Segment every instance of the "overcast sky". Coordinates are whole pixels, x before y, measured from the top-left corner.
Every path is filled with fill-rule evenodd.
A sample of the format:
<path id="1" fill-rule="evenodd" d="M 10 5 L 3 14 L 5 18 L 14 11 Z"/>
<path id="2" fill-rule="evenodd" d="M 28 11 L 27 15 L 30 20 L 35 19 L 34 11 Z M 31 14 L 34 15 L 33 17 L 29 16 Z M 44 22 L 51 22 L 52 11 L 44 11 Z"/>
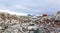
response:
<path id="1" fill-rule="evenodd" d="M 0 10 L 10 10 L 10 12 L 21 13 L 25 13 L 38 15 L 45 13 L 47 14 L 51 14 L 55 12 L 60 10 L 60 0 L 0 0 Z"/>

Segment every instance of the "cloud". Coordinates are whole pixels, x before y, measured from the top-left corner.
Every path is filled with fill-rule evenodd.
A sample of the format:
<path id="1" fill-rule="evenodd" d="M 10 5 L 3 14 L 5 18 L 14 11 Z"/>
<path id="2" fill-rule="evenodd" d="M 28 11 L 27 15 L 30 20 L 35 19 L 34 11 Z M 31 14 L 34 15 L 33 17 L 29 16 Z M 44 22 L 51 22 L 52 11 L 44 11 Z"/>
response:
<path id="1" fill-rule="evenodd" d="M 17 4 L 15 5 L 11 5 L 13 6 L 7 7 L 10 9 L 17 10 L 21 9 L 20 10 L 22 9 L 23 10 L 27 9 L 25 10 L 30 10 L 30 9 L 21 5 Z"/>
<path id="2" fill-rule="evenodd" d="M 23 13 L 36 14 L 41 14 L 45 13 L 50 14 L 56 12 L 54 11 L 59 11 L 60 9 L 60 0 L 0 0 L 0 9 L 2 10 L 6 10 L 4 9 L 10 10 L 10 12 Z"/>

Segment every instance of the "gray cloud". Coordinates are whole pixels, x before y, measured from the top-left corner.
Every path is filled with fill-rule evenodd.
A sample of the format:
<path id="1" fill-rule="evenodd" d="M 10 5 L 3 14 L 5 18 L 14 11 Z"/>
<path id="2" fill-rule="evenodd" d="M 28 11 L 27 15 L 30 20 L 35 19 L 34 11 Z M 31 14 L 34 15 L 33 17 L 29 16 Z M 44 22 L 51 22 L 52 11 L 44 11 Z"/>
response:
<path id="1" fill-rule="evenodd" d="M 47 13 L 48 14 L 53 13 L 60 10 L 60 0 L 0 0 L 0 9 L 5 10 L 3 9 L 11 10 L 11 12 L 14 11 L 12 12 L 16 12 L 19 13 L 17 12 L 22 13 L 20 12 L 24 13 L 39 14 Z"/>

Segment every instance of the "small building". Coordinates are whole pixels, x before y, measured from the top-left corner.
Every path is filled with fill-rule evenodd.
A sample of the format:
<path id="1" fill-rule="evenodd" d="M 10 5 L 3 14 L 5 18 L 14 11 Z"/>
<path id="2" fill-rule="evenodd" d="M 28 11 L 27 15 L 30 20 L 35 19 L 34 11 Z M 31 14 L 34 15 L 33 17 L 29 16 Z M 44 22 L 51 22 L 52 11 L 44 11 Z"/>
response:
<path id="1" fill-rule="evenodd" d="M 42 14 L 42 16 L 47 16 L 47 14 Z"/>

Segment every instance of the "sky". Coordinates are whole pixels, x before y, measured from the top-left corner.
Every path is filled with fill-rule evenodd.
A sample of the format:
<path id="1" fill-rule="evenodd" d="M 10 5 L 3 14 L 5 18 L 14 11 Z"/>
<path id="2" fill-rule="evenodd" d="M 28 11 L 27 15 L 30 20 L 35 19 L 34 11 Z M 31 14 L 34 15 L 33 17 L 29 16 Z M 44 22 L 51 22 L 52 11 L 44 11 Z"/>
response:
<path id="1" fill-rule="evenodd" d="M 54 12 L 60 11 L 60 0 L 0 0 L 0 10 L 9 10 L 9 12 L 12 12 L 17 14 L 21 13 L 25 14 L 29 14 L 38 15 L 45 14 L 45 13 L 50 15 L 51 14 L 56 13 Z"/>

